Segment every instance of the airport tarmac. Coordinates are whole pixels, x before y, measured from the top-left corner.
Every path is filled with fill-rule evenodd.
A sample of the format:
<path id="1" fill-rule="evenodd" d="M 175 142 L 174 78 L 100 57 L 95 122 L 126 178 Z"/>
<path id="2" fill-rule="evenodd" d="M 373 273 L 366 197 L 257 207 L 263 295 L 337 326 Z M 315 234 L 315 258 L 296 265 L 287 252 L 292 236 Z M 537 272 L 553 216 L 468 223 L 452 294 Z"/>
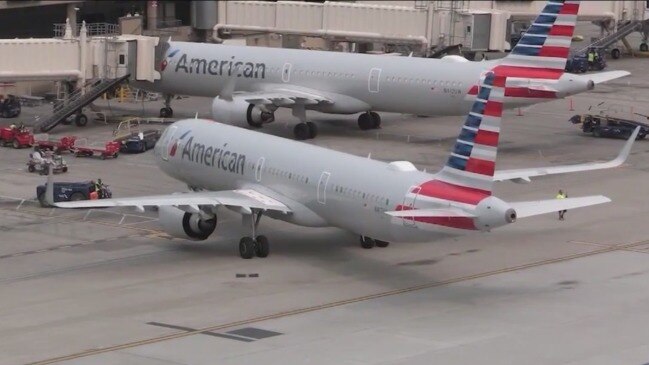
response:
<path id="1" fill-rule="evenodd" d="M 28 151 L 0 148 L 0 364 L 291 364 L 521 364 L 641 364 L 649 362 L 649 315 L 645 308 L 649 303 L 649 196 L 645 196 L 649 141 L 637 141 L 625 166 L 612 170 L 539 178 L 528 184 L 498 183 L 495 194 L 509 201 L 553 198 L 559 188 L 574 196 L 603 193 L 614 200 L 610 204 L 568 212 L 563 222 L 553 214 L 522 220 L 496 231 L 418 243 L 392 244 L 387 248 L 361 249 L 356 236 L 333 228 L 309 229 L 263 218 L 260 230 L 271 239 L 271 255 L 265 259 L 241 260 L 236 245 L 245 232 L 234 212 L 220 215 L 216 235 L 201 243 L 170 239 L 156 223 L 156 214 L 113 210 L 78 211 L 39 208 L 34 202 L 35 186 L 45 179 L 24 169 Z M 610 61 L 611 69 L 627 69 L 634 74 L 573 98 L 573 112 L 567 99 L 552 102 L 505 114 L 498 168 L 529 167 L 612 159 L 625 141 L 584 136 L 567 118 L 605 100 L 610 111 L 649 113 L 649 76 L 644 71 L 645 59 Z M 313 115 L 320 128 L 319 138 L 308 142 L 380 160 L 408 160 L 430 171 L 441 167 L 459 131 L 462 117 L 426 118 L 386 113 L 379 131 L 358 131 L 355 116 Z M 183 185 L 163 175 L 154 165 L 151 151 L 140 155 L 122 155 L 114 160 L 67 158 L 71 171 L 56 178 L 69 181 L 102 178 L 118 197 L 183 191 Z M 110 139 L 112 126 L 91 123 L 85 128 L 64 125 L 54 130 L 55 135 L 75 134 L 95 140 Z M 178 117 L 209 116 L 210 100 L 204 97 L 178 100 L 173 105 Z M 294 119 L 285 111 L 262 131 L 291 138 Z M 150 102 L 144 108 L 155 115 L 162 102 Z M 141 108 L 111 104 L 115 110 Z"/>

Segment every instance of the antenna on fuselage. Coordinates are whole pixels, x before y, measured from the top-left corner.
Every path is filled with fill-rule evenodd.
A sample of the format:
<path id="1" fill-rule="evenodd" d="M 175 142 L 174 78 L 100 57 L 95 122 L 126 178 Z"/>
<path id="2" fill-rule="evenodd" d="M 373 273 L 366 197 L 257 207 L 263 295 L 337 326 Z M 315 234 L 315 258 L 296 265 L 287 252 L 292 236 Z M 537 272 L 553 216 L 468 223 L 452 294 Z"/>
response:
<path id="1" fill-rule="evenodd" d="M 371 152 L 370 152 L 367 157 L 369 159 L 371 159 Z"/>
<path id="2" fill-rule="evenodd" d="M 198 119 L 198 112 L 196 112 L 195 115 L 195 119 Z"/>

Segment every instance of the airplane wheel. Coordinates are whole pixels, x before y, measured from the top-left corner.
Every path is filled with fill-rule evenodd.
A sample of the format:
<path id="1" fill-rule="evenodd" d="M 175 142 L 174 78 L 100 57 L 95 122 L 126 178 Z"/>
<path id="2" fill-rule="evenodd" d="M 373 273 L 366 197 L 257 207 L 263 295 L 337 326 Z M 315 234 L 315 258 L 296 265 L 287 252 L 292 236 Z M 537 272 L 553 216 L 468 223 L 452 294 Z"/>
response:
<path id="1" fill-rule="evenodd" d="M 294 135 L 297 140 L 304 140 L 309 139 L 311 132 L 309 126 L 305 123 L 298 123 L 294 128 Z"/>
<path id="2" fill-rule="evenodd" d="M 246 259 L 250 259 L 254 256 L 255 252 L 255 243 L 251 237 L 243 237 L 240 241 L 239 246 L 239 250 L 241 258 Z"/>
<path id="3" fill-rule="evenodd" d="M 308 122 L 305 124 L 307 124 L 309 131 L 309 138 L 312 139 L 316 137 L 318 133 L 318 128 L 316 124 L 312 122 Z"/>
<path id="4" fill-rule="evenodd" d="M 160 114 L 159 114 L 161 118 L 169 118 L 173 117 L 173 109 L 169 107 L 165 107 L 160 109 Z"/>
<path id="5" fill-rule="evenodd" d="M 375 245 L 375 241 L 369 237 L 361 236 L 360 239 L 361 247 L 365 249 L 370 249 L 374 247 Z"/>
<path id="6" fill-rule="evenodd" d="M 373 124 L 373 128 L 377 129 L 380 128 L 381 124 L 381 118 L 379 114 L 375 112 L 371 112 L 369 113 L 372 119 Z"/>
<path id="7" fill-rule="evenodd" d="M 375 240 L 376 246 L 380 248 L 384 248 L 389 246 L 389 242 L 385 241 L 377 240 Z"/>
<path id="8" fill-rule="evenodd" d="M 639 51 L 645 52 L 649 51 L 649 45 L 646 43 L 641 43 L 639 49 L 641 50 Z"/>
<path id="9" fill-rule="evenodd" d="M 358 125 L 361 130 L 367 130 L 372 129 L 374 125 L 374 121 L 369 113 L 362 113 L 358 118 Z"/>
<path id="10" fill-rule="evenodd" d="M 88 119 L 86 115 L 84 114 L 80 114 L 75 117 L 75 124 L 80 127 L 86 126 Z"/>
<path id="11" fill-rule="evenodd" d="M 619 49 L 615 48 L 616 49 L 611 50 L 611 57 L 614 59 L 619 59 L 621 53 Z"/>
<path id="12" fill-rule="evenodd" d="M 262 235 L 258 235 L 256 239 L 255 252 L 256 256 L 262 258 L 266 258 L 269 254 L 269 241 L 267 237 Z"/>

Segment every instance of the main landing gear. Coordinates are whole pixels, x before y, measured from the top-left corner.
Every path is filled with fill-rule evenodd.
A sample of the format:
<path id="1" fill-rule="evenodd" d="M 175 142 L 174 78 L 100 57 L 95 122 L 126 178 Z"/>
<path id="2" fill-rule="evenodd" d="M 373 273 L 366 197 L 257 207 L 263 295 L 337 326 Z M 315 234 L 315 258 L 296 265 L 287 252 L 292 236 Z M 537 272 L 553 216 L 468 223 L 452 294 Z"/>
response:
<path id="1" fill-rule="evenodd" d="M 258 210 L 253 210 L 251 215 L 244 215 L 244 221 L 249 219 L 251 225 L 252 235 L 241 238 L 239 245 L 239 252 L 242 259 L 250 259 L 256 255 L 257 257 L 264 258 L 269 255 L 269 241 L 267 237 L 262 235 L 256 236 L 256 230 L 262 216 L 262 212 Z"/>
<path id="2" fill-rule="evenodd" d="M 315 123 L 306 121 L 306 111 L 304 105 L 297 105 L 292 108 L 292 114 L 300 120 L 301 122 L 297 124 L 294 128 L 294 133 L 295 139 L 299 140 L 303 140 L 312 139 L 316 137 L 318 133 L 318 129 Z"/>
<path id="3" fill-rule="evenodd" d="M 170 106 L 172 97 L 174 96 L 170 95 L 166 95 L 164 96 L 165 100 L 164 103 L 165 107 L 161 108 L 160 111 L 159 116 L 162 118 L 169 118 L 173 117 L 173 110 Z"/>
<path id="4" fill-rule="evenodd" d="M 363 130 L 376 129 L 380 128 L 381 123 L 381 119 L 379 114 L 375 112 L 368 111 L 368 112 L 361 114 L 358 118 L 358 124 L 360 129 Z"/>
<path id="5" fill-rule="evenodd" d="M 360 243 L 362 248 L 366 249 L 370 249 L 374 247 L 375 246 L 380 248 L 384 248 L 389 246 L 389 242 L 378 240 L 373 239 L 369 237 L 364 236 L 360 236 Z"/>
<path id="6" fill-rule="evenodd" d="M 312 139 L 316 137 L 318 132 L 317 125 L 312 122 L 302 122 L 297 124 L 294 128 L 294 133 L 295 139 L 299 140 L 303 140 Z"/>

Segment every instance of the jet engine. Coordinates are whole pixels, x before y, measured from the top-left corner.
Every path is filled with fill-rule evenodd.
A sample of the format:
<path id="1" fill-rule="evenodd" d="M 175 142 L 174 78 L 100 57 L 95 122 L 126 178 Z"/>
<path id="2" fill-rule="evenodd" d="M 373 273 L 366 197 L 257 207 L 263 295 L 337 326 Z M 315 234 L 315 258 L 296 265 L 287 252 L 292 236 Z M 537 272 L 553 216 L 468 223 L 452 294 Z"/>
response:
<path id="1" fill-rule="evenodd" d="M 199 213 L 189 213 L 174 207 L 168 206 L 161 206 L 158 211 L 160 223 L 165 231 L 173 237 L 201 241 L 207 239 L 215 230 L 217 223 L 217 219 L 216 215 L 208 219 L 203 218 Z"/>
<path id="2" fill-rule="evenodd" d="M 222 99 L 220 97 L 216 97 L 213 101 L 212 106 L 212 116 L 216 121 L 226 123 L 241 123 L 245 122 L 254 127 L 260 127 L 265 123 L 270 123 L 274 121 L 274 110 L 269 110 L 266 106 L 251 104 L 244 100 L 243 98 L 234 96 L 231 101 Z"/>
<path id="3" fill-rule="evenodd" d="M 515 210 L 507 203 L 496 197 L 492 196 L 484 199 L 476 206 L 475 213 L 477 217 L 474 222 L 476 227 L 480 230 L 485 231 L 515 222 L 517 216 Z"/>

